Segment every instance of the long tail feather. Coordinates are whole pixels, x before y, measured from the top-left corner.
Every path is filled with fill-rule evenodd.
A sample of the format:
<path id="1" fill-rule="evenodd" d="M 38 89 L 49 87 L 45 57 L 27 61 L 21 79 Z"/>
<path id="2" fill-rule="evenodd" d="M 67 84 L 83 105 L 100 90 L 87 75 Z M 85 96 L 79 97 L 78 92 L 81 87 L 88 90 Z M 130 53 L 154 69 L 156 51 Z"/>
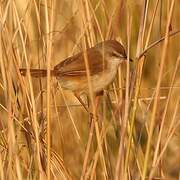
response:
<path id="1" fill-rule="evenodd" d="M 36 78 L 42 77 L 46 77 L 47 75 L 47 70 L 43 69 L 30 69 L 30 73 L 32 77 L 38 77 Z M 22 76 L 25 76 L 27 73 L 27 69 L 22 69 L 24 68 L 20 69 L 20 72 Z M 51 70 L 50 74 L 51 72 L 51 76 L 55 76 L 55 74 L 54 70 Z"/>

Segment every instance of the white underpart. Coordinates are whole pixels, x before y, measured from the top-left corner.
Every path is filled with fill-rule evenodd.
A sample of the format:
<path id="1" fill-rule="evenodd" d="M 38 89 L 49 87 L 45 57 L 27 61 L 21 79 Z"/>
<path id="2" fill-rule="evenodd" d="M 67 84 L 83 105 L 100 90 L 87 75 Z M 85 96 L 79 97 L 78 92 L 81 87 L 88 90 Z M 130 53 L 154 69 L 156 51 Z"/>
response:
<path id="1" fill-rule="evenodd" d="M 107 65 L 107 69 L 103 72 L 101 73 L 90 77 L 91 81 L 91 84 L 93 92 L 97 92 L 101 91 L 109 85 L 114 79 L 116 75 L 119 64 L 123 61 L 119 60 L 121 59 L 115 58 L 110 61 L 109 61 Z M 89 91 L 88 85 L 88 81 L 85 77 L 84 82 L 84 83 L 81 84 L 81 88 L 78 81 L 72 81 L 74 80 L 68 81 L 60 79 L 63 77 L 58 78 L 58 79 L 60 83 L 63 88 L 72 90 L 73 91 L 80 91 L 81 94 L 90 92 Z"/>
<path id="2" fill-rule="evenodd" d="M 118 67 L 121 62 L 122 61 L 117 58 L 116 58 L 112 60 L 110 60 L 112 61 L 108 63 L 108 67 L 101 75 L 97 75 L 92 78 L 92 88 L 94 92 L 98 92 L 101 91 L 111 83 L 114 79 L 117 73 L 117 71 Z"/>

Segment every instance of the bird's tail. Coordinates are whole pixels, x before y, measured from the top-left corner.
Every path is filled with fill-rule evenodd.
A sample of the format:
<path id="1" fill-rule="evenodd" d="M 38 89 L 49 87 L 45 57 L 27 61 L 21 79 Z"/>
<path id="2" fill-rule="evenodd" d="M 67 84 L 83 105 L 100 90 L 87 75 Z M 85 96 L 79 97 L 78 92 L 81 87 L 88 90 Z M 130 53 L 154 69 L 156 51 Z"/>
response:
<path id="1" fill-rule="evenodd" d="M 33 77 L 39 78 L 40 77 L 46 77 L 47 75 L 47 70 L 45 69 L 30 69 L 30 75 Z M 27 73 L 27 69 L 22 69 L 24 68 L 20 69 L 20 72 L 22 76 L 25 76 Z M 56 72 L 53 70 L 51 70 L 50 73 L 51 76 L 56 76 Z"/>

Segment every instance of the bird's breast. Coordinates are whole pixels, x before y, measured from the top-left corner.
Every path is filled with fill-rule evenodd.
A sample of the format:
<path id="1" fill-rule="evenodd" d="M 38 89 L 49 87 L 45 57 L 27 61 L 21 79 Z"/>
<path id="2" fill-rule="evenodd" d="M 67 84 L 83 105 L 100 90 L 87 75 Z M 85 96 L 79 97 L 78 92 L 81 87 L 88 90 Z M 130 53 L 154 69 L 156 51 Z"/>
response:
<path id="1" fill-rule="evenodd" d="M 91 85 L 94 93 L 97 93 L 101 91 L 107 87 L 114 79 L 117 73 L 117 71 L 119 64 L 120 64 L 118 60 L 115 59 L 114 61 L 108 62 L 108 64 L 106 68 L 101 72 L 90 76 L 90 82 L 88 82 L 88 80 L 87 76 L 79 77 L 81 76 L 62 76 L 58 78 L 58 79 L 60 83 L 63 88 L 82 93 L 89 93 L 89 85 Z"/>
<path id="2" fill-rule="evenodd" d="M 118 65 L 119 67 L 119 63 L 118 61 L 114 61 L 110 63 L 109 63 L 107 67 L 108 68 L 103 71 L 103 72 L 96 75 L 92 77 L 92 85 L 94 92 L 98 92 L 103 90 L 104 89 L 110 84 L 111 84 L 115 77 L 117 73 Z"/>

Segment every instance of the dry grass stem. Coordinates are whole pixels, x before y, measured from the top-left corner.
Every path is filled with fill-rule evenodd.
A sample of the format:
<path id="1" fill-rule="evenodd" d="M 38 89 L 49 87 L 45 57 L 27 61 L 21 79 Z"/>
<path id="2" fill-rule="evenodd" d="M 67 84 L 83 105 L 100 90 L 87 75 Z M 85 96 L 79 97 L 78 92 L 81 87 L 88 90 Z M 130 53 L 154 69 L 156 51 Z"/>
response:
<path id="1" fill-rule="evenodd" d="M 179 168 L 180 131 L 180 78 L 179 74 L 180 64 L 180 37 L 179 12 L 180 2 L 173 0 L 143 0 L 139 1 L 123 0 L 79 0 L 75 1 L 69 0 L 55 1 L 57 0 L 33 1 L 18 0 L 14 1 L 7 0 L 0 3 L 0 179 L 32 180 L 37 179 L 76 180 L 105 180 L 122 179 L 129 180 L 162 179 L 175 180 L 180 178 Z M 94 93 L 91 70 L 91 63 L 92 59 L 85 50 L 95 45 L 99 42 L 110 39 L 119 41 L 124 47 L 127 57 L 127 61 L 119 66 L 115 79 L 105 88 L 100 96 Z M 83 50 L 83 58 L 86 69 L 86 73 L 88 88 L 88 95 L 63 89 L 63 83 L 58 79 L 52 76 L 54 66 L 70 56 L 74 56 Z M 47 75 L 46 77 L 34 78 L 31 69 L 45 69 L 40 71 Z M 104 47 L 102 59 L 102 71 L 105 72 L 107 56 Z M 24 77 L 21 68 L 27 69 Z M 110 53 L 114 57 L 114 50 Z M 74 78 L 74 74 L 70 74 L 71 78 Z"/>

